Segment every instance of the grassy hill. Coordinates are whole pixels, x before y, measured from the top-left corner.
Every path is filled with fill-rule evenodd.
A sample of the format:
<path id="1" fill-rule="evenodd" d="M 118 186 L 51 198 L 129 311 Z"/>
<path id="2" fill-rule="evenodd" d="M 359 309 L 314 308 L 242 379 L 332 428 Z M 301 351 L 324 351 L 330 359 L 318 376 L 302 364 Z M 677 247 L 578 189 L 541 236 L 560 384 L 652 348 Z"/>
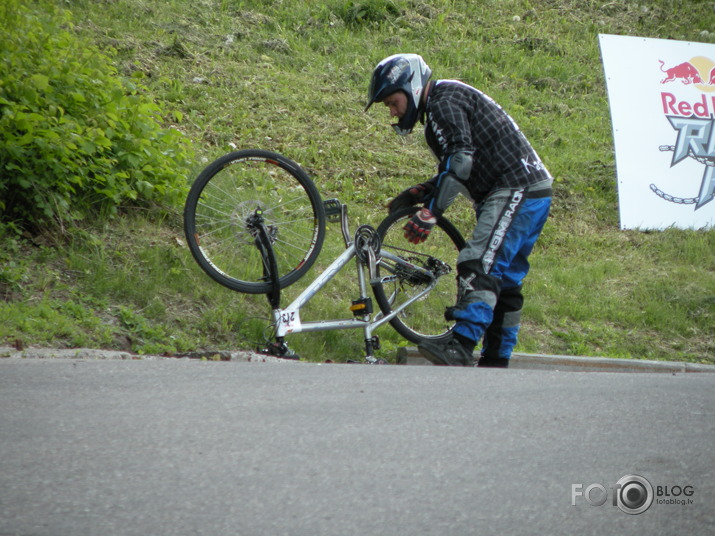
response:
<path id="1" fill-rule="evenodd" d="M 174 0 L 163 3 L 138 0 L 73 0 L 56 3 L 71 11 L 74 33 L 110 54 L 120 76 L 140 83 L 167 111 L 162 121 L 184 133 L 196 152 L 194 166 L 185 170 L 187 185 L 210 160 L 233 149 L 254 147 L 277 151 L 297 161 L 310 173 L 324 197 L 337 197 L 350 205 L 352 225 L 380 222 L 386 202 L 401 189 L 430 177 L 435 165 L 419 133 L 403 140 L 393 133 L 383 107 L 362 114 L 370 71 L 385 56 L 399 51 L 422 53 L 437 78 L 458 78 L 487 92 L 516 119 L 556 179 L 553 214 L 532 257 L 532 270 L 524 290 L 527 299 L 519 351 L 528 352 L 715 362 L 715 231 L 625 232 L 618 230 L 617 195 L 610 119 L 597 35 L 607 33 L 715 43 L 715 3 L 682 1 L 412 0 L 299 1 L 293 0 Z M 180 205 L 151 209 L 126 209 L 116 218 L 83 223 L 72 229 L 52 230 L 19 239 L 9 233 L 0 240 L 0 344 L 126 348 L 141 353 L 173 353 L 204 349 L 248 348 L 263 337 L 269 312 L 265 298 L 241 296 L 216 285 L 199 270 L 183 243 Z M 358 331 L 297 335 L 288 342 L 307 358 L 342 360 L 362 355 Z M 349 271 L 310 310 L 345 316 L 352 295 Z M 331 227 L 319 269 L 341 250 L 339 229 Z M 473 224 L 473 213 L 464 205 L 449 214 L 466 235 Z M 382 328 L 383 355 L 389 358 L 403 341 L 388 328 Z"/>

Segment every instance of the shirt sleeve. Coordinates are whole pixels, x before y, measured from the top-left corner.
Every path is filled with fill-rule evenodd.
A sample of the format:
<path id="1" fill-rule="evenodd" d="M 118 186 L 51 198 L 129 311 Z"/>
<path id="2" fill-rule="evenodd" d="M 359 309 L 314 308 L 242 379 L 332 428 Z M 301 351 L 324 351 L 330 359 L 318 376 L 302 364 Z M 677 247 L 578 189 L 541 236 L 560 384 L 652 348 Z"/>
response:
<path id="1" fill-rule="evenodd" d="M 464 106 L 448 98 L 439 102 L 435 102 L 430 112 L 428 119 L 440 148 L 439 154 L 440 164 L 440 171 L 444 171 L 443 167 L 448 157 L 453 154 L 460 151 L 473 155 L 473 148 L 469 115 Z"/>

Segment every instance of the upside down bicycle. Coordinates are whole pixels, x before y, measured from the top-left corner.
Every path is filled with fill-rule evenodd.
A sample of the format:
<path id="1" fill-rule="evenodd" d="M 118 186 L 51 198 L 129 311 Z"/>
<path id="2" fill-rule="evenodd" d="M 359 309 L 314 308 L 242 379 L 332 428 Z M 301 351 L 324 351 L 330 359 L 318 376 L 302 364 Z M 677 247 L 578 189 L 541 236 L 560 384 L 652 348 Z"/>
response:
<path id="1" fill-rule="evenodd" d="M 255 149 L 247 149 L 226 154 L 208 165 L 195 180 L 188 194 L 184 210 L 184 230 L 191 253 L 199 265 L 214 281 L 237 292 L 266 295 L 271 308 L 274 339 L 260 352 L 282 357 L 297 358 L 284 341 L 289 334 L 325 330 L 361 328 L 364 332 L 365 363 L 381 364 L 386 362 L 373 356 L 380 340 L 373 332 L 387 322 L 403 337 L 416 345 L 426 338 L 441 339 L 450 335 L 453 324 L 442 316 L 446 307 L 454 304 L 456 292 L 455 271 L 458 252 L 466 243 L 459 231 L 446 218 L 439 218 L 429 240 L 419 245 L 406 244 L 401 228 L 419 207 L 406 208 L 388 215 L 376 229 L 368 225 L 359 226 L 354 234 L 350 233 L 346 206 L 335 199 L 323 200 L 312 180 L 297 163 L 277 153 Z M 357 265 L 358 297 L 349 304 L 352 318 L 307 321 L 299 315 L 304 305 L 354 258 Z M 346 249 L 286 307 L 281 307 L 281 290 L 302 278 L 318 258 L 325 238 L 326 222 L 340 222 Z M 368 287 L 372 289 L 379 311 L 374 310 Z"/>

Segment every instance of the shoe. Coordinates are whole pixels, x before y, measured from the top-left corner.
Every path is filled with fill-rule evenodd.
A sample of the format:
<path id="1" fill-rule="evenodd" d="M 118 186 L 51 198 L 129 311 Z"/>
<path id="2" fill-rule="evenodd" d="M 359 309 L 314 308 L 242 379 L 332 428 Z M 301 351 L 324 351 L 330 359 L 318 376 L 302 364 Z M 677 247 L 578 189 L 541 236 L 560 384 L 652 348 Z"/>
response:
<path id="1" fill-rule="evenodd" d="M 477 367 L 502 368 L 508 368 L 510 360 L 508 358 L 492 357 L 486 357 L 482 356 L 477 363 Z"/>
<path id="2" fill-rule="evenodd" d="M 455 366 L 474 367 L 474 354 L 454 338 L 443 341 L 434 341 L 426 340 L 418 345 L 419 352 L 426 358 L 435 365 L 440 366 Z"/>

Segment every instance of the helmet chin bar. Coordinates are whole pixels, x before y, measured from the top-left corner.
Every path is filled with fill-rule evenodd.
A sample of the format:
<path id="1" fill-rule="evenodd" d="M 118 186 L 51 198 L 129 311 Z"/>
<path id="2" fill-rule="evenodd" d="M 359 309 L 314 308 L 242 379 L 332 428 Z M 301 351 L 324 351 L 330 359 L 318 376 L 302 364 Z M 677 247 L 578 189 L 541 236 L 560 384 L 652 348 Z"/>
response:
<path id="1" fill-rule="evenodd" d="M 407 110 L 397 123 L 390 126 L 401 136 L 405 136 L 411 133 L 419 115 L 418 107 L 410 101 L 408 95 L 408 101 Z"/>
<path id="2" fill-rule="evenodd" d="M 403 128 L 400 127 L 399 124 L 391 124 L 392 128 L 394 129 L 396 133 L 402 136 L 406 136 L 412 132 L 412 128 L 407 129 Z"/>

